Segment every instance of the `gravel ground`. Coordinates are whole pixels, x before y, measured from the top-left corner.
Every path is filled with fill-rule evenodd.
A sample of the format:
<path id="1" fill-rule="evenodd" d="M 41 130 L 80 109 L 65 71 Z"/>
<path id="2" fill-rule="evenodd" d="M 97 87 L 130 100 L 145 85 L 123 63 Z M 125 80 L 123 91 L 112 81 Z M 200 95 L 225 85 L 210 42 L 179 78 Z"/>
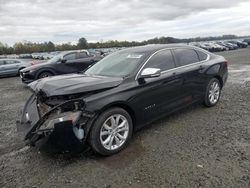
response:
<path id="1" fill-rule="evenodd" d="M 20 83 L 19 78 L 14 77 L 0 79 L 0 173 L 0 187 L 126 187 L 241 187 L 250 187 L 250 58 L 250 48 L 241 50 L 219 53 L 229 60 L 230 77 L 222 95 L 220 103 L 214 108 L 206 108 L 200 105 L 195 105 L 156 122 L 136 133 L 127 149 L 114 156 L 104 158 L 93 154 L 89 152 L 71 156 L 63 154 L 47 154 L 43 152 L 39 152 L 37 148 L 32 148 L 25 146 L 17 134 L 15 126 L 18 111 L 22 106 L 31 92 Z"/>

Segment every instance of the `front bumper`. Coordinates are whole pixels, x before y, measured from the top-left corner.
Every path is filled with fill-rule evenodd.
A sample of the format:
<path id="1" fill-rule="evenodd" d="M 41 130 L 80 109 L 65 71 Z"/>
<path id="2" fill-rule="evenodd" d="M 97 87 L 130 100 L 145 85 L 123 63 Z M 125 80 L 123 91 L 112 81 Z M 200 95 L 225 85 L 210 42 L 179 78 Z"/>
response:
<path id="1" fill-rule="evenodd" d="M 50 115 L 53 117 L 56 110 L 60 105 L 47 111 L 46 113 L 41 113 L 37 99 L 36 95 L 32 95 L 28 100 L 25 105 L 23 110 L 20 115 L 20 119 L 16 123 L 18 133 L 22 136 L 26 143 L 30 145 L 36 145 L 40 146 L 40 142 L 42 144 L 50 142 L 49 143 L 54 145 L 63 150 L 68 150 L 75 149 L 75 147 L 84 146 L 86 141 L 87 135 L 89 131 L 92 124 L 93 118 L 94 116 L 88 113 L 83 112 L 79 110 L 79 117 L 81 117 L 77 119 L 77 124 L 72 121 L 68 120 L 63 120 L 54 124 L 53 128 L 48 128 L 44 127 L 45 122 L 50 119 Z M 80 139 L 75 130 L 79 130 L 81 129 L 84 135 Z M 66 105 L 70 102 L 75 102 L 73 101 L 67 101 L 61 105 Z"/>
<path id="2" fill-rule="evenodd" d="M 21 71 L 20 73 L 20 77 L 23 83 L 28 84 L 34 81 L 35 81 L 35 75 L 34 75 L 31 73 L 26 73 Z"/>

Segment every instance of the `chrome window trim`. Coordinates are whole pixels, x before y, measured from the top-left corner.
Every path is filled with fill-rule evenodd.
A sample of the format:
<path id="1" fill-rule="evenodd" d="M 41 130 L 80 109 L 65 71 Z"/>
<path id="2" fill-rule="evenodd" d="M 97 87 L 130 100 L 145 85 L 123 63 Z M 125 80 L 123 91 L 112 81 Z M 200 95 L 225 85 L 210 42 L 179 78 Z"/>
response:
<path id="1" fill-rule="evenodd" d="M 202 61 L 197 62 L 186 65 L 181 66 L 177 67 L 167 70 L 160 72 L 163 74 L 174 70 L 178 70 L 178 69 L 187 67 L 192 66 L 194 65 L 203 63 L 209 60 L 211 56 L 210 54 L 209 54 L 204 50 L 197 48 L 193 47 L 187 48 L 189 47 L 176 47 L 172 48 L 168 47 L 170 48 L 165 48 L 157 51 L 152 54 L 144 63 L 137 73 L 135 79 L 136 80 L 137 80 L 140 73 L 145 66 L 152 57 L 158 53 L 165 50 L 170 50 L 181 49 L 185 48 L 183 49 L 188 49 L 199 50 L 207 55 L 207 59 Z M 198 54 L 197 55 L 198 57 Z"/>

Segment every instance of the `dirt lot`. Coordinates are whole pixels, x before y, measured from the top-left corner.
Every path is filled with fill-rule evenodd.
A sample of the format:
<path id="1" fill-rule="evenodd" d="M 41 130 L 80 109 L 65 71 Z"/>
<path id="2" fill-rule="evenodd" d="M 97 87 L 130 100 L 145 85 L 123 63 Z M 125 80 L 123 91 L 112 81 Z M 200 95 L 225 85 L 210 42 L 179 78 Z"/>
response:
<path id="1" fill-rule="evenodd" d="M 200 105 L 193 106 L 158 121 L 135 134 L 128 148 L 115 156 L 105 158 L 94 155 L 90 152 L 75 156 L 61 155 L 49 155 L 36 149 L 25 146 L 16 133 L 15 124 L 18 110 L 22 107 L 30 92 L 20 82 L 19 78 L 6 78 L 0 79 L 0 181 L 0 187 L 126 187 L 224 187 L 250 187 L 250 48 L 241 50 L 219 53 L 229 59 L 230 69 L 230 76 L 219 104 L 212 108 L 206 108 Z"/>

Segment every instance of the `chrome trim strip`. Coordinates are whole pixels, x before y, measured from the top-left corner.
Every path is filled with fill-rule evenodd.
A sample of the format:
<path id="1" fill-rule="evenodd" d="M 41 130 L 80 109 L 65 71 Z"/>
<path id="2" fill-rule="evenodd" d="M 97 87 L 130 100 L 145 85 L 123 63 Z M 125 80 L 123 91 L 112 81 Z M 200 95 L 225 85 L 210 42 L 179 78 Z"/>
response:
<path id="1" fill-rule="evenodd" d="M 175 70 L 179 70 L 177 69 L 188 67 L 194 65 L 203 63 L 209 60 L 211 56 L 211 55 L 206 52 L 205 50 L 194 47 L 189 48 L 185 47 L 176 47 L 174 48 L 165 48 L 157 51 L 152 54 L 144 63 L 140 69 L 137 73 L 135 78 L 135 82 L 138 78 L 139 74 L 145 66 L 150 59 L 156 54 L 162 51 L 167 50 L 172 50 L 181 48 L 185 48 L 190 49 L 199 50 L 206 54 L 207 54 L 207 59 L 202 61 L 197 62 L 190 64 L 182 66 L 176 67 L 175 68 L 160 72 L 162 73 L 164 73 L 162 74 Z"/>

